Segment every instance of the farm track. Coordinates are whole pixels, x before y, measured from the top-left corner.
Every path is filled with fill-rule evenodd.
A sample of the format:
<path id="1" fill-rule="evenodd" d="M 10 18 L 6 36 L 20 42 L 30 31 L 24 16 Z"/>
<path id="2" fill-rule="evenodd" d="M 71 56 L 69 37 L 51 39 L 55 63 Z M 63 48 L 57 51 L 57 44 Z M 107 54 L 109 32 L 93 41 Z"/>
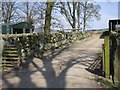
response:
<path id="1" fill-rule="evenodd" d="M 103 40 L 102 41 L 99 37 L 101 36 L 98 34 L 96 34 L 81 42 L 78 41 L 66 47 L 63 47 L 54 51 L 50 52 L 44 54 L 43 57 L 35 58 L 30 58 L 24 62 L 22 66 L 24 66 L 19 70 L 17 70 L 9 72 L 3 72 L 2 81 L 2 88 L 8 88 L 12 87 L 17 88 L 58 88 L 100 88 L 101 86 L 97 83 L 95 79 L 99 76 L 95 74 L 94 74 L 87 70 L 87 69 L 95 60 L 95 59 L 99 57 L 100 53 L 101 53 Z"/>

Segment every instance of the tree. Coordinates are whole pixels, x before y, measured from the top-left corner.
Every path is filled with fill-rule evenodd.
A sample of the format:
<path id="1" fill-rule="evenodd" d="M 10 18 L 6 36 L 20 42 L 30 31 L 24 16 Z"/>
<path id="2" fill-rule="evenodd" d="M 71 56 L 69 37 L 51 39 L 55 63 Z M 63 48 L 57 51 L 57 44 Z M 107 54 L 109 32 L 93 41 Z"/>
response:
<path id="1" fill-rule="evenodd" d="M 17 7 L 16 6 L 16 2 L 2 2 L 2 22 L 6 23 L 10 23 L 14 18 L 16 11 Z"/>
<path id="2" fill-rule="evenodd" d="M 21 2 L 20 4 L 19 2 L 18 10 L 19 8 L 19 12 L 17 13 L 19 17 L 21 20 L 22 21 L 26 21 L 31 24 L 32 24 L 36 23 L 34 22 L 37 21 L 41 14 L 41 11 L 39 11 L 39 7 L 40 7 L 38 2 Z M 22 13 L 22 14 L 21 15 L 21 13 Z"/>
<path id="3" fill-rule="evenodd" d="M 60 2 L 61 4 L 61 6 L 58 6 L 61 8 L 61 12 L 66 18 L 71 26 L 73 30 L 74 31 L 75 31 L 76 25 L 76 8 L 77 2 Z M 72 8 L 71 9 L 71 7 L 72 7 Z"/>
<path id="4" fill-rule="evenodd" d="M 82 12 L 83 26 L 83 32 L 84 32 L 86 28 L 87 22 L 93 20 L 94 18 L 98 20 L 99 20 L 101 15 L 100 16 L 99 12 L 101 8 L 100 6 L 90 2 L 88 1 L 90 0 L 83 2 L 81 2 L 82 7 L 81 12 Z"/>
<path id="5" fill-rule="evenodd" d="M 67 20 L 71 26 L 74 32 L 76 28 L 77 29 L 80 30 L 81 26 L 82 23 L 83 25 L 83 31 L 85 31 L 87 24 L 87 22 L 93 20 L 94 18 L 99 20 L 100 18 L 100 13 L 99 15 L 100 7 L 100 6 L 95 4 L 95 3 L 89 1 L 91 0 L 85 0 L 87 1 L 77 2 L 73 2 L 75 1 L 69 2 L 60 2 L 57 7 L 60 8 L 60 11 L 62 15 L 64 15 Z"/>
<path id="6" fill-rule="evenodd" d="M 80 2 L 78 2 L 77 11 L 78 24 L 78 30 L 80 30 L 80 12 L 81 14 L 80 9 Z"/>
<path id="7" fill-rule="evenodd" d="M 44 30 L 44 32 L 47 34 L 51 33 L 50 32 L 51 20 L 51 16 L 52 10 L 54 6 L 54 3 L 56 2 L 46 2 L 47 7 L 46 8 L 45 23 Z"/>

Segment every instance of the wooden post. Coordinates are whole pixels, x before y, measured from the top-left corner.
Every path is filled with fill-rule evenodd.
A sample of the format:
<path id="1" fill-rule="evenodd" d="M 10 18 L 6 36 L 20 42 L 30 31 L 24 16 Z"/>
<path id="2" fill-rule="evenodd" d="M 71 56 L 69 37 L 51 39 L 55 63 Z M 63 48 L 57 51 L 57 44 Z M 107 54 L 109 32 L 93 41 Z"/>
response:
<path id="1" fill-rule="evenodd" d="M 105 36 L 104 38 L 105 50 L 105 76 L 106 78 L 110 78 L 110 49 L 109 40 L 109 36 Z"/>
<path id="2" fill-rule="evenodd" d="M 105 45 L 103 43 L 102 48 L 102 69 L 103 73 L 101 74 L 105 75 Z"/>
<path id="3" fill-rule="evenodd" d="M 115 55 L 114 66 L 114 71 L 115 69 L 114 75 L 115 77 L 114 78 L 117 85 L 118 83 L 120 87 L 120 40 L 118 39 L 117 38 L 117 43 Z"/>
<path id="4" fill-rule="evenodd" d="M 117 54 L 118 58 L 118 75 L 119 87 L 120 85 L 120 40 L 118 40 L 118 50 Z"/>

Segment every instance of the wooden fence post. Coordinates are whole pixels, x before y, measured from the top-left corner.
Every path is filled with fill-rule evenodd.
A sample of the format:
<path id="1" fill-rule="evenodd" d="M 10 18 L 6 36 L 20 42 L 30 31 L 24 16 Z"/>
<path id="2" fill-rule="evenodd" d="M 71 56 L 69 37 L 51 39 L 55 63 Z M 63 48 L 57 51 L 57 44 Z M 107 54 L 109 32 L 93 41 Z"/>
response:
<path id="1" fill-rule="evenodd" d="M 103 73 L 101 74 L 105 75 L 105 45 L 103 43 L 102 48 L 102 67 Z"/>
<path id="2" fill-rule="evenodd" d="M 106 78 L 110 78 L 110 49 L 109 40 L 109 36 L 108 35 L 104 37 L 105 51 L 105 76 Z"/>
<path id="3" fill-rule="evenodd" d="M 117 53 L 118 59 L 118 75 L 119 87 L 120 85 L 120 40 L 118 40 L 118 53 L 117 51 L 118 55 Z"/>

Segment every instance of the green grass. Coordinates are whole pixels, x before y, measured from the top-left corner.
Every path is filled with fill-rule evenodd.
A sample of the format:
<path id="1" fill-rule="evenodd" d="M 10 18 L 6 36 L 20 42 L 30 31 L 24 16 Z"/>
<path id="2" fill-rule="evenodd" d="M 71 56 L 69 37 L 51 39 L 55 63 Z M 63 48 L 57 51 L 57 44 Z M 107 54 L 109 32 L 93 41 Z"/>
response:
<path id="1" fill-rule="evenodd" d="M 102 85 L 106 88 L 112 88 L 112 90 L 120 90 L 120 85 L 115 85 L 111 82 L 107 80 L 106 80 L 103 78 L 98 78 L 97 81 L 98 82 L 102 83 L 100 84 Z"/>

